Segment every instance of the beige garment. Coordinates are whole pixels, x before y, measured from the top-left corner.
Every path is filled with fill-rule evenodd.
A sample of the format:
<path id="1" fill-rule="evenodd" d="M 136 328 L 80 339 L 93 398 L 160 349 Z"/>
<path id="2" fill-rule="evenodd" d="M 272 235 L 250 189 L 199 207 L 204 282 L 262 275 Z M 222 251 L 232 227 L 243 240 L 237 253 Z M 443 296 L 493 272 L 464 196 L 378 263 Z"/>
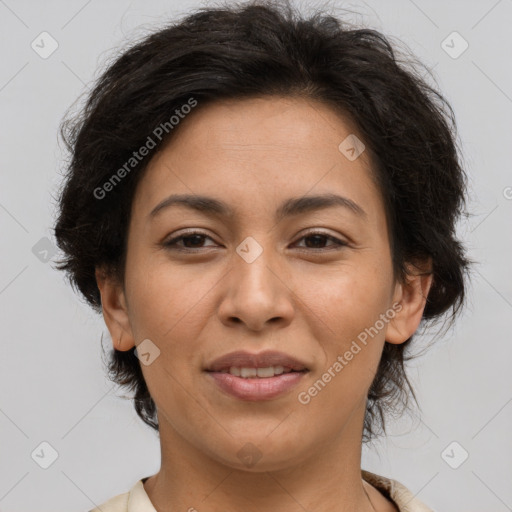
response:
<path id="1" fill-rule="evenodd" d="M 391 479 L 363 470 L 362 475 L 363 479 L 372 485 L 395 504 L 400 512 L 434 512 L 417 499 L 410 490 L 396 480 Z M 150 500 L 144 488 L 143 483 L 149 477 L 145 477 L 134 484 L 130 491 L 116 496 L 110 499 L 98 507 L 88 512 L 157 512 Z"/>

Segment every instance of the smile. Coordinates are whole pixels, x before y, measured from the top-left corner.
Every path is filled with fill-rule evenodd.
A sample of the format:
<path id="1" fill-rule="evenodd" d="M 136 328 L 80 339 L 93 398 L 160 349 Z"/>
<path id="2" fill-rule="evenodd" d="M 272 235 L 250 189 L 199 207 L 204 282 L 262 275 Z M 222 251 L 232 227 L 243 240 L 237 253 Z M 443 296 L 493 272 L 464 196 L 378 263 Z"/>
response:
<path id="1" fill-rule="evenodd" d="M 235 376 L 245 378 L 264 378 L 273 377 L 284 373 L 288 373 L 294 371 L 290 368 L 281 366 L 271 366 L 264 368 L 242 367 L 233 367 L 235 366 L 229 368 L 229 370 L 225 370 L 221 373 L 229 373 Z"/>
<path id="2" fill-rule="evenodd" d="M 298 385 L 308 370 L 294 371 L 288 368 L 286 372 L 283 367 L 253 368 L 243 368 L 232 367 L 229 371 L 211 372 L 205 372 L 207 377 L 211 380 L 214 385 L 224 393 L 230 396 L 241 400 L 252 401 L 262 401 L 274 399 L 279 397 Z M 241 375 L 235 375 L 238 371 Z"/>

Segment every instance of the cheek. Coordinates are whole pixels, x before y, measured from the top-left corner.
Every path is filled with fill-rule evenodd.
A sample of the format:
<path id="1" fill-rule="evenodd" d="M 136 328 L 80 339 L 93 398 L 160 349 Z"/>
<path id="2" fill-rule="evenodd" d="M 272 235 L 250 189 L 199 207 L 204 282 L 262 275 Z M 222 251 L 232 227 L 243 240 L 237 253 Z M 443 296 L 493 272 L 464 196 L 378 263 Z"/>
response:
<path id="1" fill-rule="evenodd" d="M 150 393 L 161 415 L 173 411 L 180 411 L 181 419 L 177 422 L 185 424 L 193 421 L 203 423 L 207 429 L 208 420 L 197 413 L 197 407 L 191 405 L 190 395 L 186 390 L 193 389 L 190 380 L 197 369 L 197 356 L 200 352 L 199 342 L 205 323 L 211 315 L 208 309 L 208 292 L 214 287 L 216 280 L 197 271 L 193 276 L 189 270 L 185 272 L 176 266 L 171 269 L 170 263 L 145 258 L 145 265 L 138 264 L 135 257 L 129 268 L 127 264 L 127 290 L 130 308 L 130 321 L 136 344 L 146 339 L 152 340 L 160 352 L 158 356 L 150 365 L 141 364 L 141 370 Z M 168 422 L 175 424 L 177 419 L 171 416 L 165 417 Z"/>
<path id="2" fill-rule="evenodd" d="M 347 262 L 341 266 L 322 275 L 317 274 L 301 278 L 300 291 L 301 298 L 318 318 L 316 325 L 323 330 L 323 335 L 319 335 L 319 339 L 329 340 L 335 347 L 345 342 L 352 337 L 356 337 L 360 332 L 374 324 L 380 314 L 385 312 L 389 305 L 390 294 L 392 289 L 392 281 L 384 263 L 365 262 L 362 258 L 356 262 Z"/>
<path id="3" fill-rule="evenodd" d="M 203 321 L 208 318 L 204 310 L 208 302 L 208 291 L 214 287 L 216 280 L 204 273 L 198 268 L 193 272 L 188 268 L 172 267 L 168 261 L 163 261 L 161 256 L 144 258 L 144 264 L 138 264 L 135 257 L 131 266 L 127 266 L 127 291 L 129 298 L 131 323 L 137 341 L 146 338 L 154 339 L 157 344 L 166 344 L 166 349 L 170 348 L 173 340 L 179 340 L 186 335 L 188 345 L 196 338 L 194 334 L 200 330 Z"/>
<path id="4" fill-rule="evenodd" d="M 385 340 L 386 324 L 379 320 L 389 306 L 389 296 L 391 288 L 391 279 L 382 264 L 382 271 L 377 264 L 363 264 L 362 258 L 357 265 L 346 265 L 331 275 L 326 275 L 321 279 L 315 279 L 316 286 L 309 292 L 308 305 L 317 318 L 315 323 L 317 331 L 313 334 L 320 343 L 324 353 L 320 367 L 314 376 L 315 388 L 303 389 L 311 398 L 311 410 L 317 410 L 319 415 L 324 410 L 331 410 L 334 403 L 337 411 L 350 410 L 364 398 L 376 372 Z M 306 281 L 310 291 L 312 283 Z"/>

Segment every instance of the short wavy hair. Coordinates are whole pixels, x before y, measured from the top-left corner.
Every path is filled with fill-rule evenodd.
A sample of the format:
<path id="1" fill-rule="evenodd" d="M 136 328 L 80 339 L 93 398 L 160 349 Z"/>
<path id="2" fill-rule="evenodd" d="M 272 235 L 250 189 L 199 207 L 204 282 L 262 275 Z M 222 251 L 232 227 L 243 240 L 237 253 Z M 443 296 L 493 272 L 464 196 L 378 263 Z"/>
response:
<path id="1" fill-rule="evenodd" d="M 462 166 L 454 114 L 446 99 L 425 81 L 418 68 L 427 69 L 411 55 L 402 60 L 388 37 L 373 29 L 356 27 L 325 11 L 317 10 L 307 19 L 287 2 L 258 0 L 212 8 L 201 8 L 150 33 L 120 52 L 95 82 L 82 109 L 61 121 L 60 134 L 70 155 L 67 171 L 58 201 L 58 217 L 54 229 L 57 244 L 65 255 L 56 268 L 66 271 L 68 279 L 96 312 L 102 313 L 101 299 L 95 276 L 95 267 L 102 267 L 124 284 L 127 232 L 133 196 L 149 160 L 140 160 L 129 174 L 109 192 L 108 200 L 98 200 L 94 192 L 142 146 L 156 127 L 169 121 L 170 116 L 193 96 L 199 105 L 195 108 L 223 99 L 239 99 L 270 96 L 299 97 L 321 101 L 355 125 L 372 160 L 372 173 L 384 198 L 395 279 L 406 279 L 408 264 L 431 258 L 433 281 L 423 314 L 423 324 L 441 319 L 451 325 L 464 302 L 468 264 L 463 245 L 456 237 L 456 222 L 464 212 L 467 179 Z M 378 370 L 369 390 L 363 432 L 364 443 L 386 431 L 385 415 L 407 410 L 411 396 L 417 401 L 403 365 L 410 357 L 411 336 L 404 344 L 385 343 Z M 111 350 L 108 365 L 110 380 L 135 392 L 132 400 L 139 418 L 158 432 L 156 405 L 149 394 L 134 347 L 128 351 Z M 170 141 L 179 126 L 157 141 L 157 150 Z"/>

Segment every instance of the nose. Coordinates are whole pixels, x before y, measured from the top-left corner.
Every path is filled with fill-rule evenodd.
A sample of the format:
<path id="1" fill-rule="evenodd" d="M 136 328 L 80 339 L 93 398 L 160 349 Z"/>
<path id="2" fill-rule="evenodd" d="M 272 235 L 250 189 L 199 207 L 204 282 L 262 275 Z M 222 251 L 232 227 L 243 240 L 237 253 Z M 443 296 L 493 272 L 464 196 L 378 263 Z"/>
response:
<path id="1" fill-rule="evenodd" d="M 282 328 L 290 323 L 294 314 L 293 292 L 289 289 L 290 277 L 276 259 L 269 257 L 270 250 L 265 249 L 256 260 L 249 263 L 237 255 L 234 256 L 233 267 L 223 279 L 223 298 L 218 311 L 221 321 L 226 325 L 232 327 L 236 324 L 242 324 L 251 331 L 260 331 L 271 325 L 279 324 Z"/>

